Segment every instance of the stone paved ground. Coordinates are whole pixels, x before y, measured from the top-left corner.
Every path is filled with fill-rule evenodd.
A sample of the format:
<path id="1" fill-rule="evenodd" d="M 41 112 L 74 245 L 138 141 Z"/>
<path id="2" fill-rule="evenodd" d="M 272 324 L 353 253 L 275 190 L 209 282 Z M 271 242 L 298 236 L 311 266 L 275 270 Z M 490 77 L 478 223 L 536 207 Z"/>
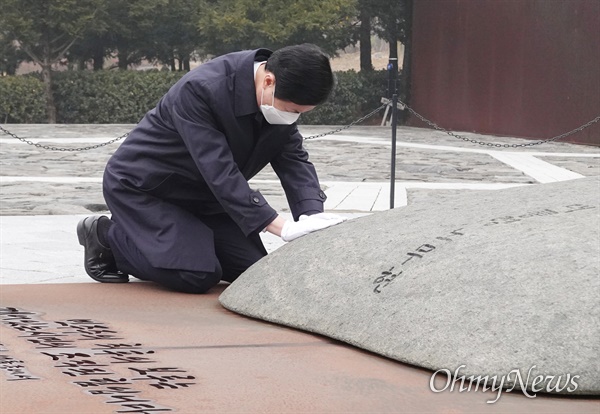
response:
<path id="1" fill-rule="evenodd" d="M 0 136 L 1 215 L 80 214 L 106 211 L 101 192 L 101 176 L 107 160 L 119 143 L 87 151 L 51 151 L 24 144 L 7 136 Z M 489 148 L 462 141 L 439 132 L 418 128 L 400 127 L 397 141 L 418 147 L 397 146 L 396 182 L 421 183 L 499 183 L 532 184 L 537 182 L 534 178 L 483 152 Z M 389 127 L 354 127 L 337 135 L 306 141 L 305 145 L 323 182 L 337 181 L 365 183 L 390 181 L 391 133 Z M 7 129 L 21 137 L 43 145 L 71 148 L 78 148 L 105 142 L 129 131 L 133 125 L 6 125 Z M 600 155 L 600 148 L 562 143 L 552 143 L 525 148 L 491 148 L 499 152 L 518 152 L 524 154 L 554 153 Z M 586 176 L 600 174 L 600 157 L 544 156 L 537 158 Z M 254 178 L 253 185 L 260 189 L 274 207 L 286 212 L 287 208 L 282 188 L 277 184 L 269 181 L 278 179 L 269 167 Z M 496 137 L 465 133 L 467 137 L 481 141 L 512 145 L 532 142 L 516 138 Z M 305 136 L 328 131 L 335 127 L 307 126 L 300 129 Z M 452 148 L 448 150 L 431 150 L 430 145 Z M 434 190 L 409 190 L 409 200 L 412 192 L 427 193 Z"/>

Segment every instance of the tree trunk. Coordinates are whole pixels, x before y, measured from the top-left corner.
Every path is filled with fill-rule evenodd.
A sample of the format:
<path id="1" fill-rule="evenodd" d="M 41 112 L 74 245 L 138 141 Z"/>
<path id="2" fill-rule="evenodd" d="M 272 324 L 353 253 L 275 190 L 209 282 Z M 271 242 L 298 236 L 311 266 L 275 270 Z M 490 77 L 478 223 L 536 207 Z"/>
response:
<path id="1" fill-rule="evenodd" d="M 170 63 L 171 71 L 175 72 L 176 70 L 175 58 L 173 57 L 172 57 L 169 62 Z"/>
<path id="2" fill-rule="evenodd" d="M 56 124 L 56 109 L 54 99 L 53 100 L 52 87 L 51 64 L 46 58 L 42 67 L 42 79 L 44 84 L 44 88 L 46 100 L 46 104 L 47 122 L 50 124 Z"/>
<path id="3" fill-rule="evenodd" d="M 406 21 L 405 25 L 404 52 L 402 70 L 400 74 L 399 81 L 400 96 L 407 105 L 410 105 L 411 97 L 411 76 L 412 54 L 412 6 L 413 0 L 405 0 L 405 5 Z M 399 113 L 399 123 L 403 125 L 407 122 L 409 115 L 409 111 L 405 110 Z"/>
<path id="4" fill-rule="evenodd" d="M 7 75 L 11 76 L 15 76 L 16 75 L 16 71 L 19 65 L 18 63 L 12 63 L 12 62 L 7 65 L 6 70 Z"/>
<path id="5" fill-rule="evenodd" d="M 187 73 L 188 72 L 190 71 L 190 61 L 189 57 L 187 57 L 183 59 L 183 63 L 184 69 Z"/>
<path id="6" fill-rule="evenodd" d="M 361 22 L 359 34 L 360 48 L 360 71 L 372 71 L 373 69 L 371 56 L 372 52 L 371 37 L 371 15 L 367 11 L 363 9 L 360 13 L 360 20 Z"/>
<path id="7" fill-rule="evenodd" d="M 93 69 L 94 71 L 98 71 L 103 69 L 104 61 L 104 55 L 105 55 L 103 46 L 97 46 L 94 48 L 93 55 Z"/>
<path id="8" fill-rule="evenodd" d="M 128 57 L 128 52 L 125 50 L 119 50 L 118 53 L 118 68 L 122 70 L 127 70 L 129 64 Z"/>
<path id="9" fill-rule="evenodd" d="M 392 59 L 396 59 L 391 62 L 394 62 L 396 72 L 398 69 L 398 34 L 396 30 L 393 30 L 389 31 L 388 41 L 389 47 L 389 58 Z"/>

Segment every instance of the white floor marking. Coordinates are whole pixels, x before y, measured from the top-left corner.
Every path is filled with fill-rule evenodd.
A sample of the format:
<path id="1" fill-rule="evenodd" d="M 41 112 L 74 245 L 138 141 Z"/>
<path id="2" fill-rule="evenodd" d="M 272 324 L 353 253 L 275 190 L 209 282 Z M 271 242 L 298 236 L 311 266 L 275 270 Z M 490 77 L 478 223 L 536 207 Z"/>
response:
<path id="1" fill-rule="evenodd" d="M 513 153 L 507 154 L 500 152 L 494 152 L 489 154 L 496 159 L 528 175 L 541 183 L 547 183 L 561 181 L 565 181 L 585 177 L 582 175 L 557 166 L 537 158 L 528 154 L 519 154 Z"/>

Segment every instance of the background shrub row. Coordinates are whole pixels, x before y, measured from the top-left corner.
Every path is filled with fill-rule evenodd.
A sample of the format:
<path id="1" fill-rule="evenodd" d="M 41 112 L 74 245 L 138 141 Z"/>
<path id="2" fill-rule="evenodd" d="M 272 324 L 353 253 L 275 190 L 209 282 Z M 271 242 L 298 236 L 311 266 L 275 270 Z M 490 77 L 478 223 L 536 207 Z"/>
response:
<path id="1" fill-rule="evenodd" d="M 53 73 L 53 94 L 57 111 L 58 122 L 68 124 L 94 124 L 137 123 L 184 73 L 163 71 L 68 71 Z M 331 98 L 328 102 L 301 117 L 300 124 L 338 125 L 347 124 L 365 115 L 378 107 L 382 96 L 386 96 L 387 78 L 387 71 L 361 72 L 336 72 L 337 83 Z M 0 77 L 0 123 L 46 123 L 44 87 L 38 75 L 33 75 Z M 382 110 L 378 120 L 376 116 L 368 123 L 373 124 L 381 120 Z"/>

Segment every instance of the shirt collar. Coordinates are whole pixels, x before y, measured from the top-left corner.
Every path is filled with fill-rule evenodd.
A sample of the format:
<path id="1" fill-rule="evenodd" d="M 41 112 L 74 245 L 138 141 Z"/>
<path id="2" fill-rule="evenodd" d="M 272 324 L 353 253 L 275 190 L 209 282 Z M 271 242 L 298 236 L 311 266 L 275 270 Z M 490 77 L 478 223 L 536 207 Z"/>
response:
<path id="1" fill-rule="evenodd" d="M 255 77 L 254 62 L 264 61 L 273 53 L 267 49 L 258 49 L 242 58 L 237 68 L 234 81 L 235 85 L 235 106 L 234 110 L 236 116 L 242 116 L 251 114 L 259 111 L 258 105 L 256 101 Z"/>

